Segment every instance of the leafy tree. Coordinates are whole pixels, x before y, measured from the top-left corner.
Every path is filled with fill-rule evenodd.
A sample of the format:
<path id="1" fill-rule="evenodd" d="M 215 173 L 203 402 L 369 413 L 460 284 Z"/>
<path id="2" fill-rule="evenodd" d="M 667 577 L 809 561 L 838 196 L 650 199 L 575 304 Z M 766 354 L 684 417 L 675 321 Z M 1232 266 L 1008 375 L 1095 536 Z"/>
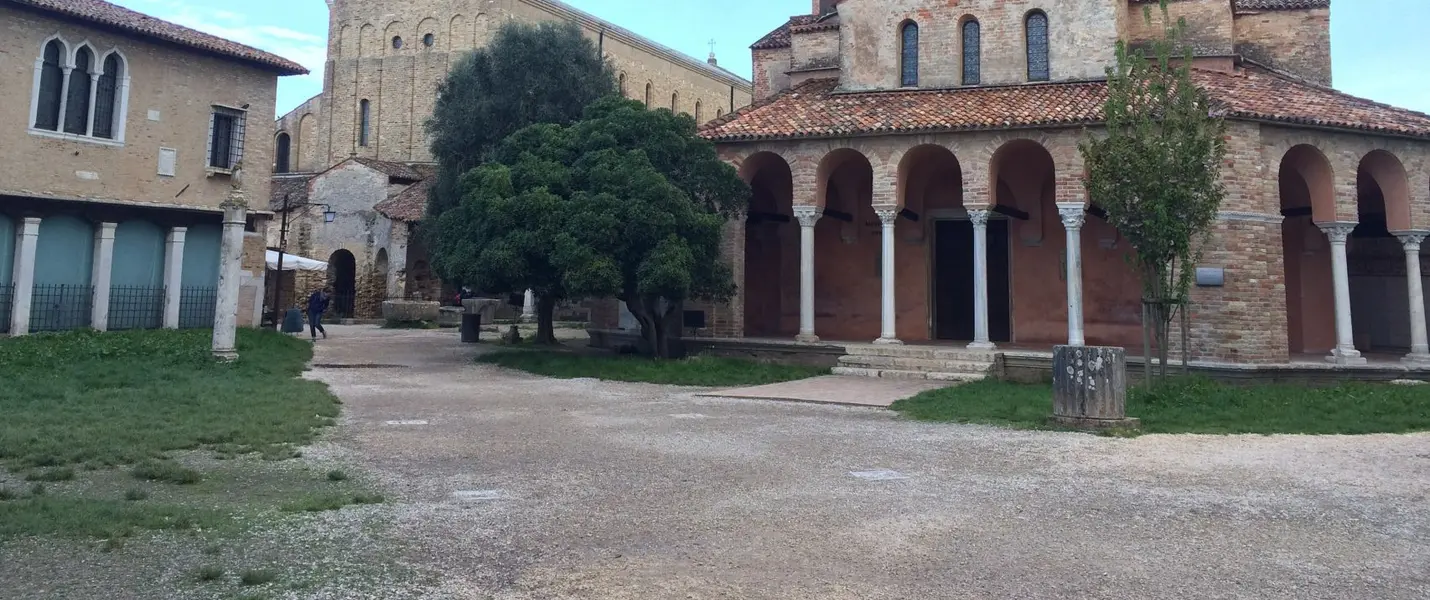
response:
<path id="1" fill-rule="evenodd" d="M 1191 78 L 1191 46 L 1184 44 L 1185 20 L 1171 21 L 1165 0 L 1161 0 L 1163 35 L 1144 49 L 1117 43 L 1115 66 L 1108 69 L 1108 97 L 1105 104 L 1106 136 L 1089 139 L 1080 145 L 1087 172 L 1086 185 L 1091 198 L 1107 212 L 1107 218 L 1134 249 L 1133 262 L 1143 282 L 1144 330 L 1152 329 L 1165 377 L 1170 325 L 1178 310 L 1185 311 L 1201 243 L 1213 224 L 1225 193 L 1218 172 L 1225 153 L 1224 123 L 1215 116 L 1209 96 Z M 1148 9 L 1144 15 L 1150 25 L 1152 13 Z"/>
<path id="2" fill-rule="evenodd" d="M 537 123 L 569 124 L 579 119 L 588 105 L 600 98 L 618 93 L 612 69 L 595 46 L 575 23 L 526 24 L 513 21 L 503 24 L 489 44 L 459 59 L 440 88 L 433 115 L 426 125 L 431 141 L 431 151 L 438 164 L 438 180 L 429 203 L 429 215 L 439 215 L 459 202 L 459 177 L 487 160 L 503 139 L 520 129 Z"/>
<path id="3" fill-rule="evenodd" d="M 661 358 L 671 355 L 670 338 L 678 333 L 683 302 L 693 299 L 727 300 L 735 291 L 730 271 L 720 256 L 721 231 L 727 217 L 744 207 L 749 191 L 730 166 L 720 161 L 711 144 L 696 137 L 694 119 L 665 110 L 649 111 L 636 102 L 609 97 L 590 106 L 585 119 L 570 126 L 535 125 L 511 134 L 493 153 L 494 161 L 470 172 L 462 180 L 462 204 L 438 220 L 436 253 L 454 261 L 442 267 L 474 280 L 517 289 L 526 284 L 541 293 L 543 298 L 615 297 L 623 301 L 641 324 L 645 350 Z"/>

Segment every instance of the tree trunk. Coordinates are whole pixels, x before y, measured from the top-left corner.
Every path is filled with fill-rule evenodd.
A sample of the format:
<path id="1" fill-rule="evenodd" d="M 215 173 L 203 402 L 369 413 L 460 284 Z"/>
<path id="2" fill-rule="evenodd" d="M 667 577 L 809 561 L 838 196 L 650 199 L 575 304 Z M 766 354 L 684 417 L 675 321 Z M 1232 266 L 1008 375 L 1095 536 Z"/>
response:
<path id="1" fill-rule="evenodd" d="M 558 344 L 554 334 L 554 310 L 557 303 L 556 299 L 543 295 L 538 295 L 536 304 L 537 314 L 537 331 L 533 343 L 544 345 L 554 345 Z"/>

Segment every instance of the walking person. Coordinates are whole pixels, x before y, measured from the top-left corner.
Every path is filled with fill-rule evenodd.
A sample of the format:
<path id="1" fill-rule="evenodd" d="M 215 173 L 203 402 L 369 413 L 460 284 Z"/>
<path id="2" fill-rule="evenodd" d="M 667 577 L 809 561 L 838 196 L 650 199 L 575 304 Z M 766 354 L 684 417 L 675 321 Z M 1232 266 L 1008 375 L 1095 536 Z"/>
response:
<path id="1" fill-rule="evenodd" d="M 316 340 L 320 332 L 325 340 L 327 338 L 326 332 L 321 322 L 322 317 L 328 308 L 331 300 L 330 291 L 326 287 L 316 291 L 309 297 L 307 305 L 307 314 L 310 327 L 311 339 Z"/>

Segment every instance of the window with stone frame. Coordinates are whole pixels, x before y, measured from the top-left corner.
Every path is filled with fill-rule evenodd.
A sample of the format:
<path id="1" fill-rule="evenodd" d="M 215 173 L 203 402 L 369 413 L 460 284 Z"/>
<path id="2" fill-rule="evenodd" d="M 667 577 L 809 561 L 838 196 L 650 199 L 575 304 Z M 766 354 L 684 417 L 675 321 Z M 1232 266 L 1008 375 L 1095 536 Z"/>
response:
<path id="1" fill-rule="evenodd" d="M 358 145 L 362 147 L 368 147 L 370 138 L 370 101 L 363 98 L 360 102 L 359 129 L 359 136 Z"/>
<path id="2" fill-rule="evenodd" d="M 1027 73 L 1029 81 L 1050 81 L 1049 41 L 1049 27 L 1047 15 L 1040 11 L 1033 11 L 1027 15 L 1025 27 L 1027 52 Z"/>
<path id="3" fill-rule="evenodd" d="M 981 80 L 981 25 L 976 19 L 969 19 L 962 25 L 962 85 L 979 85 Z"/>
<path id="4" fill-rule="evenodd" d="M 212 109 L 209 137 L 207 165 L 210 170 L 221 172 L 229 172 L 241 161 L 243 154 L 246 114 L 245 110 L 215 105 Z"/>
<path id="5" fill-rule="evenodd" d="M 35 67 L 37 83 L 33 92 L 31 130 L 38 133 L 51 132 L 67 137 L 122 141 L 124 117 L 122 108 L 129 89 L 123 56 L 115 49 L 100 57 L 88 43 L 81 45 L 70 54 L 68 45 L 56 36 L 45 43 Z"/>
<path id="6" fill-rule="evenodd" d="M 900 85 L 904 87 L 914 87 L 918 85 L 919 36 L 918 25 L 912 22 L 906 22 L 901 29 L 901 64 Z"/>

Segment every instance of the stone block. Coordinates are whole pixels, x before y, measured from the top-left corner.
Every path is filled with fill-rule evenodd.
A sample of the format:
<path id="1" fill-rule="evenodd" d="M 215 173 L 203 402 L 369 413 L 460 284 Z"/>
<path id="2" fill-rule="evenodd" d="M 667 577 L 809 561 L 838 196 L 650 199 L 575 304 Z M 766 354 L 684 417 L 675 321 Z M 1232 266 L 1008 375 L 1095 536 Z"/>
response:
<path id="1" fill-rule="evenodd" d="M 483 322 L 493 322 L 495 317 L 495 313 L 504 303 L 502 300 L 485 298 L 470 298 L 462 300 L 462 303 L 465 314 L 475 314 L 480 315 Z"/>
<path id="2" fill-rule="evenodd" d="M 382 303 L 382 310 L 383 318 L 389 322 L 406 322 L 427 321 L 436 322 L 440 314 L 440 304 L 436 302 L 397 300 L 390 300 Z"/>
<path id="3" fill-rule="evenodd" d="M 437 324 L 442 327 L 460 327 L 463 309 L 455 307 L 441 307 L 439 310 L 439 315 L 437 320 Z"/>
<path id="4" fill-rule="evenodd" d="M 1137 419 L 1127 418 L 1125 412 L 1127 380 L 1125 349 L 1117 347 L 1078 346 L 1056 346 L 1053 357 L 1053 415 L 1051 420 L 1054 424 L 1087 429 L 1103 429 L 1117 427 L 1135 428 L 1141 424 Z"/>

